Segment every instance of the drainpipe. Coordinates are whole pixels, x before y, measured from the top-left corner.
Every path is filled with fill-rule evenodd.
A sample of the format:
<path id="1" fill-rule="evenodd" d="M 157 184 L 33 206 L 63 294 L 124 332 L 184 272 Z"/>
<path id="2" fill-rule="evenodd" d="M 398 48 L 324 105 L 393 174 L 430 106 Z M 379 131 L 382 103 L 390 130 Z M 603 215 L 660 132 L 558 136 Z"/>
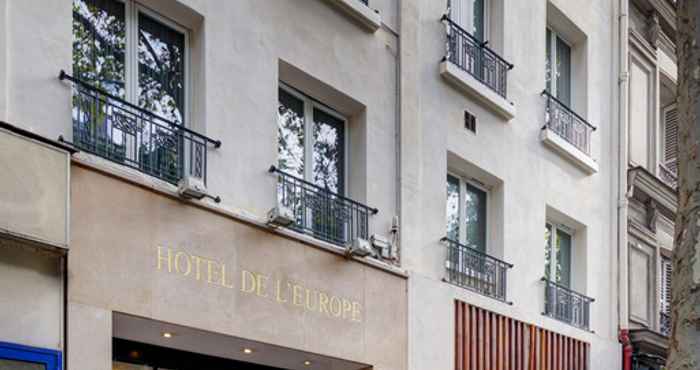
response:
<path id="1" fill-rule="evenodd" d="M 619 0 L 618 11 L 619 39 L 619 49 L 618 64 L 619 68 L 618 85 L 618 114 L 619 119 L 617 145 L 618 166 L 617 197 L 618 201 L 617 214 L 618 274 L 618 303 L 619 339 L 622 346 L 622 362 L 624 370 L 631 370 L 633 349 L 629 338 L 628 303 L 629 294 L 628 289 L 629 274 L 628 267 L 628 233 L 627 226 L 629 195 L 627 180 L 628 154 L 628 98 L 629 82 L 628 59 L 629 31 L 629 0 Z"/>

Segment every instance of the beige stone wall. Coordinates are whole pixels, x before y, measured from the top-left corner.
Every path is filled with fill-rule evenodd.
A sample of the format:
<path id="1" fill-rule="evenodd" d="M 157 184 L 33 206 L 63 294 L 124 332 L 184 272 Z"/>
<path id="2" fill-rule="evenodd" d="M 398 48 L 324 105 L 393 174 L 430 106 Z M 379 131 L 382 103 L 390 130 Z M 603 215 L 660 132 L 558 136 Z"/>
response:
<path id="1" fill-rule="evenodd" d="M 325 355 L 374 365 L 374 369 L 406 369 L 406 282 L 403 278 L 273 234 L 212 212 L 152 192 L 75 165 L 72 171 L 72 240 L 69 264 L 69 301 L 77 315 L 69 320 L 72 329 L 93 325 L 103 327 L 104 320 L 92 320 L 87 312 L 120 312 Z"/>
<path id="2" fill-rule="evenodd" d="M 69 160 L 67 152 L 26 138 L 0 128 L 0 171 L 3 175 L 0 184 L 0 233 L 5 233 L 59 247 L 68 247 L 68 197 Z"/>

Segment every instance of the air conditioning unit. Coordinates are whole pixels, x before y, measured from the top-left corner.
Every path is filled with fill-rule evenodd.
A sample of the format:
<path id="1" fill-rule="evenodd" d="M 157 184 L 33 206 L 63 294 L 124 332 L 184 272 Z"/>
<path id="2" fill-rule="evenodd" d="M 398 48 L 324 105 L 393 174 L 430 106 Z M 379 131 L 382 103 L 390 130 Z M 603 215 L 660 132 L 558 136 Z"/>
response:
<path id="1" fill-rule="evenodd" d="M 392 243 L 389 239 L 383 236 L 377 234 L 373 234 L 370 238 L 371 245 L 379 252 L 379 255 L 383 258 L 388 259 L 392 257 L 391 254 Z"/>
<path id="2" fill-rule="evenodd" d="M 206 196 L 207 196 L 206 187 L 202 178 L 191 176 L 185 176 L 178 182 L 178 192 L 183 198 L 192 199 L 201 199 Z"/>
<path id="3" fill-rule="evenodd" d="M 268 213 L 267 218 L 267 222 L 269 225 L 282 226 L 288 226 L 295 222 L 295 217 L 294 213 L 291 208 L 280 204 L 278 206 L 271 209 Z"/>
<path id="4" fill-rule="evenodd" d="M 355 238 L 349 246 L 347 250 L 347 254 L 352 256 L 365 257 L 373 254 L 373 250 L 371 245 L 369 241 L 365 239 L 359 238 Z"/>

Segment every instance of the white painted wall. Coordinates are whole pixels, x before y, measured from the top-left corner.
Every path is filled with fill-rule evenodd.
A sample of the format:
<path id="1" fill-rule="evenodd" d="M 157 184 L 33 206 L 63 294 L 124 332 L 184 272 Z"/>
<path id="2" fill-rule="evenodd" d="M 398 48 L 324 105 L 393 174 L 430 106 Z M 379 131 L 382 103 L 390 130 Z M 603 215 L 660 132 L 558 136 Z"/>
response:
<path id="1" fill-rule="evenodd" d="M 402 56 L 416 59 L 402 60 L 402 66 L 417 59 L 419 67 L 400 77 L 407 87 L 402 91 L 402 144 L 411 143 L 411 150 L 402 147 L 402 175 L 406 183 L 402 185 L 402 234 L 404 266 L 411 271 L 409 294 L 410 369 L 449 369 L 453 367 L 453 300 L 457 299 L 591 343 L 591 369 L 614 369 L 620 366 L 620 349 L 617 340 L 614 195 L 612 190 L 613 130 L 617 130 L 613 117 L 616 84 L 612 78 L 613 52 L 613 6 L 609 0 L 586 1 L 558 0 L 550 2 L 585 35 L 585 43 L 578 56 L 586 71 L 574 72 L 574 108 L 599 129 L 592 134 L 592 157 L 600 164 L 600 172 L 589 176 L 537 140 L 544 121 L 544 99 L 539 95 L 545 85 L 545 28 L 547 24 L 547 1 L 510 1 L 503 11 L 504 43 L 497 51 L 516 67 L 509 73 L 508 98 L 517 108 L 517 116 L 507 123 L 482 104 L 456 90 L 439 76 L 438 64 L 445 51 L 445 30 L 439 19 L 446 9 L 443 1 L 415 1 L 402 6 L 415 19 L 402 19 L 401 35 L 418 35 L 405 43 L 410 46 L 417 45 L 418 50 L 402 51 Z M 515 265 L 508 273 L 508 299 L 514 302 L 512 306 L 443 283 L 445 248 L 438 242 L 445 234 L 446 172 L 456 166 L 472 171 L 473 176 L 494 179 L 497 198 L 502 198 L 502 218 L 496 228 L 501 230 L 502 241 L 492 234 L 490 253 Z M 574 239 L 574 288 L 593 298 L 591 324 L 592 333 L 577 329 L 543 316 L 544 228 L 549 207 L 580 226 Z M 477 116 L 477 135 L 464 129 L 464 109 Z"/>

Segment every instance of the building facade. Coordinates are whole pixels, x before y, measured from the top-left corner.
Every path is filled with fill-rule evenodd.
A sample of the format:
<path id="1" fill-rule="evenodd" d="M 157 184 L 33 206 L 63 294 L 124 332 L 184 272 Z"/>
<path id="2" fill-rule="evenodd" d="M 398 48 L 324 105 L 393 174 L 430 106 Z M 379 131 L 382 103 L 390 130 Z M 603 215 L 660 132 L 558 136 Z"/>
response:
<path id="1" fill-rule="evenodd" d="M 637 162 L 638 147 L 636 122 L 658 122 L 659 109 L 642 117 L 638 99 L 660 96 L 659 90 L 636 92 L 638 71 L 632 72 L 633 15 L 628 1 L 400 0 L 61 0 L 39 1 L 0 0 L 0 167 L 11 176 L 0 180 L 0 286 L 10 293 L 0 298 L 0 365 L 70 370 L 235 368 L 250 369 L 456 369 L 619 369 L 624 363 L 618 335 L 644 326 L 631 317 L 638 299 L 632 250 L 632 215 L 636 204 L 628 185 L 660 175 L 656 151 Z M 652 308 L 645 322 L 654 331 L 659 308 Z M 653 203 L 667 218 L 671 201 Z M 633 191 L 643 205 L 647 199 L 636 186 Z M 668 36 L 665 19 L 654 18 Z M 618 77 L 625 76 L 629 67 L 629 89 Z M 658 46 L 655 62 L 664 58 Z"/>
<path id="2" fill-rule="evenodd" d="M 622 116 L 620 127 L 624 129 L 620 163 L 625 163 L 625 190 L 621 200 L 623 215 L 627 222 L 621 225 L 624 229 L 620 234 L 625 237 L 619 243 L 621 253 L 620 263 L 621 279 L 620 311 L 627 361 L 633 369 L 663 369 L 668 349 L 668 338 L 670 334 L 671 256 L 674 243 L 674 226 L 677 203 L 678 114 L 676 106 L 677 66 L 675 46 L 676 22 L 675 1 L 629 1 L 627 14 L 629 14 L 625 44 L 627 79 L 624 83 L 627 94 L 622 97 L 622 108 L 626 114 Z"/>

